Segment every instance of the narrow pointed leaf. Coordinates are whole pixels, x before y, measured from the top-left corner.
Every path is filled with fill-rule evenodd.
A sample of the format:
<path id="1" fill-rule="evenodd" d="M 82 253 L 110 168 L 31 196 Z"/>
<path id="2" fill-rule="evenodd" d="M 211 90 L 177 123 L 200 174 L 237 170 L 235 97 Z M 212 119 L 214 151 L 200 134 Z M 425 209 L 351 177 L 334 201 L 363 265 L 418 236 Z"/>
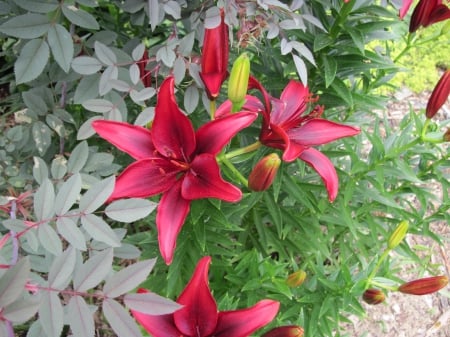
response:
<path id="1" fill-rule="evenodd" d="M 76 25 L 88 29 L 92 29 L 97 30 L 99 29 L 99 25 L 96 20 L 94 16 L 83 10 L 72 5 L 67 5 L 63 4 L 61 7 L 63 15 L 71 22 Z"/>
<path id="2" fill-rule="evenodd" d="M 117 62 L 117 58 L 113 51 L 107 46 L 99 41 L 95 41 L 94 46 L 95 52 L 99 60 L 106 65 L 111 66 L 116 64 Z"/>
<path id="3" fill-rule="evenodd" d="M 57 293 L 49 291 L 47 292 L 43 292 L 42 295 L 41 303 L 39 307 L 39 314 L 40 322 L 45 333 L 47 337 L 60 337 L 63 327 L 63 307 Z"/>
<path id="4" fill-rule="evenodd" d="M 11 19 L 3 23 L 0 27 L 0 32 L 14 37 L 26 39 L 33 39 L 41 36 L 46 33 L 50 26 L 49 18 L 44 15 L 32 13 L 28 13 L 26 14 L 12 17 Z"/>
<path id="5" fill-rule="evenodd" d="M 132 198 L 128 199 L 117 200 L 106 207 L 105 212 L 108 217 L 114 220 L 122 222 L 130 223 L 143 218 L 148 215 L 156 208 L 157 204 L 145 199 Z"/>
<path id="6" fill-rule="evenodd" d="M 55 197 L 53 185 L 49 179 L 44 179 L 41 185 L 37 191 L 34 196 L 34 209 L 36 216 L 38 220 L 43 220 L 48 219 L 53 216 L 54 212 L 54 205 Z"/>
<path id="7" fill-rule="evenodd" d="M 93 337 L 95 334 L 95 326 L 93 316 L 89 308 L 84 299 L 80 296 L 73 296 L 70 300 L 67 306 L 68 314 L 70 318 L 70 325 L 72 332 L 74 336 Z"/>
<path id="8" fill-rule="evenodd" d="M 24 83 L 31 81 L 37 78 L 43 71 L 46 65 L 49 58 L 50 52 L 47 42 L 41 39 L 34 39 L 27 42 L 22 49 L 20 55 L 14 65 L 14 71 L 16 79 L 17 84 Z"/>
<path id="9" fill-rule="evenodd" d="M 17 264 L 13 266 L 5 272 L 1 279 L 0 286 L 0 308 L 5 307 L 13 302 L 23 293 L 25 284 L 26 284 L 30 270 L 30 263 L 28 258 L 22 258 Z"/>
<path id="10" fill-rule="evenodd" d="M 69 247 L 60 255 L 54 260 L 51 266 L 49 271 L 48 278 L 49 286 L 56 289 L 65 289 L 69 283 L 71 279 L 73 270 L 75 269 L 76 255 L 75 249 Z"/>
<path id="11" fill-rule="evenodd" d="M 118 247 L 122 244 L 119 239 L 115 233 L 107 223 L 101 218 L 93 214 L 86 214 L 81 217 L 81 222 L 84 228 L 88 234 L 92 236 L 96 240 L 105 243 L 112 247 Z"/>
<path id="12" fill-rule="evenodd" d="M 58 233 L 74 247 L 79 250 L 84 251 L 87 249 L 85 244 L 86 239 L 82 232 L 78 227 L 76 222 L 71 218 L 63 216 L 65 217 L 59 217 L 56 222 L 57 228 Z"/>
<path id="13" fill-rule="evenodd" d="M 115 178 L 112 176 L 105 179 L 92 186 L 85 194 L 81 197 L 79 205 L 80 211 L 86 213 L 90 213 L 94 211 L 98 208 L 105 203 L 108 198 L 112 193 L 114 189 L 115 182 Z"/>
<path id="14" fill-rule="evenodd" d="M 74 276 L 73 280 L 74 290 L 81 292 L 86 291 L 93 288 L 99 284 L 104 279 L 111 269 L 113 257 L 113 249 L 107 249 L 93 256 L 89 259 L 78 269 Z"/>
<path id="15" fill-rule="evenodd" d="M 30 319 L 34 315 L 35 315 L 38 310 L 40 302 L 39 296 L 35 295 L 36 296 L 29 297 L 25 299 L 19 300 L 3 308 L 2 317 L 13 322 L 22 323 L 20 322 L 25 322 Z"/>
<path id="16" fill-rule="evenodd" d="M 141 313 L 152 315 L 163 315 L 172 313 L 182 308 L 183 306 L 169 299 L 163 297 L 154 293 L 149 292 L 147 293 L 142 293 L 126 294 L 124 298 L 124 303 L 132 310 L 137 311 Z"/>
<path id="17" fill-rule="evenodd" d="M 62 251 L 62 244 L 60 239 L 53 227 L 46 223 L 41 223 L 38 228 L 38 234 L 39 240 L 41 244 L 45 249 L 51 253 L 56 256 L 60 255 Z"/>
<path id="18" fill-rule="evenodd" d="M 69 211 L 78 198 L 80 194 L 82 181 L 81 180 L 81 175 L 78 173 L 76 173 L 65 182 L 61 187 L 56 196 L 55 204 L 54 206 L 56 215 L 63 215 Z"/>
<path id="19" fill-rule="evenodd" d="M 112 299 L 106 299 L 103 303 L 102 309 L 105 316 L 110 325 L 118 337 L 143 337 L 135 321 L 131 317 L 127 311 L 116 301 Z"/>
<path id="20" fill-rule="evenodd" d="M 73 40 L 69 32 L 60 24 L 55 25 L 50 27 L 47 38 L 54 58 L 60 67 L 67 73 L 70 69 L 70 67 L 74 52 Z"/>

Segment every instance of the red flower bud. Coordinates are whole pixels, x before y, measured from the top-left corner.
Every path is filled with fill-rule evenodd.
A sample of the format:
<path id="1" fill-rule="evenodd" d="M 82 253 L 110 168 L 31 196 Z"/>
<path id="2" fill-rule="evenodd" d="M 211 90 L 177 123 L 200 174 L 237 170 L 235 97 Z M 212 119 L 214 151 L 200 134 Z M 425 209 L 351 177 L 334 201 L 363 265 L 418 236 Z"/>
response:
<path id="1" fill-rule="evenodd" d="M 411 17 L 409 30 L 411 34 L 416 31 L 420 26 L 426 27 L 434 23 L 445 20 L 450 18 L 450 9 L 446 5 L 442 3 L 442 0 L 420 0 L 416 7 L 415 7 Z"/>
<path id="2" fill-rule="evenodd" d="M 266 190 L 270 187 L 274 180 L 276 176 L 279 167 L 281 163 L 281 159 L 279 157 L 275 152 L 261 159 L 255 166 L 249 176 L 248 181 L 248 186 L 251 190 L 256 191 L 262 191 Z"/>
<path id="3" fill-rule="evenodd" d="M 299 270 L 295 272 L 290 274 L 287 279 L 286 282 L 288 285 L 289 286 L 293 288 L 296 287 L 300 286 L 305 281 L 306 277 L 307 276 L 305 271 L 301 270 Z"/>
<path id="4" fill-rule="evenodd" d="M 221 22 L 218 27 L 211 29 L 205 29 L 205 32 L 202 51 L 201 68 L 200 76 L 205 86 L 206 92 L 209 98 L 213 100 L 218 96 L 222 85 L 228 74 L 227 70 L 229 54 L 229 38 L 228 27 L 224 21 L 224 11 L 221 9 Z"/>
<path id="5" fill-rule="evenodd" d="M 426 109 L 426 117 L 430 119 L 435 116 L 435 115 L 445 102 L 450 94 L 450 69 L 448 69 L 442 76 L 436 85 L 429 99 Z"/>
<path id="6" fill-rule="evenodd" d="M 151 73 L 150 71 L 146 69 L 146 67 L 149 61 L 148 52 L 146 49 L 141 59 L 137 64 L 139 68 L 140 78 L 145 88 L 146 87 L 150 87 L 151 85 Z"/>
<path id="7" fill-rule="evenodd" d="M 401 292 L 406 294 L 421 295 L 430 294 L 438 291 L 443 288 L 447 285 L 449 281 L 447 276 L 444 275 L 440 276 L 436 276 L 418 279 L 403 284 L 397 289 Z"/>
<path id="8" fill-rule="evenodd" d="M 261 337 L 302 337 L 304 336 L 304 332 L 303 328 L 299 326 L 291 325 L 292 326 L 288 326 L 278 327 L 271 330 L 262 335 Z"/>
<path id="9" fill-rule="evenodd" d="M 365 302 L 369 304 L 374 305 L 381 303 L 385 301 L 385 295 L 381 290 L 371 288 L 373 289 L 367 289 L 364 293 L 362 297 Z"/>

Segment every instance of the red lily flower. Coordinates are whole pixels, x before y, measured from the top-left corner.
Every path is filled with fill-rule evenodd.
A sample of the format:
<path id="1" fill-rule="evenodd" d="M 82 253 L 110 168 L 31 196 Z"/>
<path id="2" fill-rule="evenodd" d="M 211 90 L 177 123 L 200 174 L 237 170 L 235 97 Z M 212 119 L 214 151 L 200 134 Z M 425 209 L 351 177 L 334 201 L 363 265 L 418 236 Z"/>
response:
<path id="1" fill-rule="evenodd" d="M 259 89 L 263 93 L 265 107 L 271 106 L 271 111 L 265 108 L 261 109 L 263 117 L 262 129 L 260 135 L 260 140 L 264 145 L 282 150 L 283 154 L 282 159 L 288 163 L 298 158 L 304 161 L 314 169 L 321 177 L 324 182 L 328 192 L 329 200 L 333 202 L 337 195 L 338 187 L 338 178 L 334 166 L 328 158 L 312 146 L 325 144 L 341 138 L 359 134 L 360 130 L 354 127 L 340 124 L 320 118 L 324 107 L 316 106 L 309 114 L 304 115 L 309 103 L 316 100 L 309 91 L 308 87 L 297 81 L 291 80 L 282 92 L 280 99 L 270 97 L 262 85 L 256 80 L 252 78 L 250 83 L 251 87 Z M 256 106 L 253 99 L 249 102 L 249 106 Z"/>
<path id="2" fill-rule="evenodd" d="M 132 314 L 135 318 L 144 328 L 148 332 L 154 337 L 246 337 L 258 329 L 269 323 L 274 318 L 278 311 L 279 307 L 279 303 L 271 300 L 263 300 L 249 308 L 238 310 L 218 312 L 216 302 L 211 293 L 208 283 L 208 271 L 211 258 L 208 255 L 199 261 L 192 277 L 177 301 L 185 307 L 171 314 L 161 315 L 150 315 L 132 310 Z M 148 291 L 140 288 L 139 292 L 146 292 Z"/>
<path id="3" fill-rule="evenodd" d="M 446 101 L 450 94 L 450 68 L 442 76 L 436 85 L 428 101 L 426 109 L 426 117 L 430 119 L 435 116 L 435 115 Z"/>
<path id="4" fill-rule="evenodd" d="M 442 21 L 450 18 L 450 8 L 445 5 L 442 0 L 420 0 L 413 12 L 410 23 L 409 32 L 412 33 L 416 31 L 420 26 L 426 27 L 434 23 Z"/>
<path id="5" fill-rule="evenodd" d="M 242 193 L 238 188 L 222 179 L 216 156 L 235 134 L 252 123 L 257 118 L 257 113 L 249 112 L 229 116 L 206 123 L 195 132 L 189 119 L 179 108 L 175 99 L 173 77 L 169 77 L 161 85 L 155 110 L 155 116 L 151 130 L 121 122 L 101 120 L 93 121 L 92 126 L 99 135 L 121 150 L 132 156 L 136 161 L 128 166 L 117 178 L 115 188 L 108 201 L 126 197 L 148 197 L 162 193 L 162 197 L 158 206 L 156 220 L 160 250 L 166 263 L 171 264 L 178 234 L 189 211 L 191 200 L 203 198 L 217 198 L 231 203 L 240 200 Z"/>
<path id="6" fill-rule="evenodd" d="M 228 27 L 224 21 L 224 11 L 221 9 L 221 22 L 218 27 L 211 29 L 205 29 L 205 32 L 202 51 L 201 66 L 201 71 L 199 74 L 205 86 L 206 92 L 210 100 L 215 100 L 219 94 L 222 85 L 228 74 L 227 70 L 229 54 L 229 38 Z"/>

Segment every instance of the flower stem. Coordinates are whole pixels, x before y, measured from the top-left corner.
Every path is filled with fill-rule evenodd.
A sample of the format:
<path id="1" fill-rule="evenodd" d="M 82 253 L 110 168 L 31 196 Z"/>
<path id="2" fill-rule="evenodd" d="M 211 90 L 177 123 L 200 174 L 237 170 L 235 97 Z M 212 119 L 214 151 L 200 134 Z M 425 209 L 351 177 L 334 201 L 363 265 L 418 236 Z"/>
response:
<path id="1" fill-rule="evenodd" d="M 236 168 L 229 160 L 229 159 L 224 156 L 222 157 L 220 157 L 221 161 L 236 177 L 244 186 L 248 187 L 248 181 Z"/>
<path id="2" fill-rule="evenodd" d="M 243 154 L 255 151 L 256 150 L 263 145 L 261 143 L 260 141 L 256 141 L 256 142 L 242 148 L 237 149 L 233 151 L 231 151 L 225 154 L 223 157 L 227 159 L 230 159 Z"/>
<path id="3" fill-rule="evenodd" d="M 210 100 L 210 116 L 211 120 L 214 120 L 215 116 L 216 108 L 216 101 L 214 100 Z"/>

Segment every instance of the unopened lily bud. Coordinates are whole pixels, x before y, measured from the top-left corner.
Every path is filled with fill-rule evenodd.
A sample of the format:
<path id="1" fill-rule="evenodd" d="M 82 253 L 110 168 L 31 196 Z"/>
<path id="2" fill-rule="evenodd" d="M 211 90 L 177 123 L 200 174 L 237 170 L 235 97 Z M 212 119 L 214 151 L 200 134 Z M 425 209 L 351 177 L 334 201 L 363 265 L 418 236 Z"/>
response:
<path id="1" fill-rule="evenodd" d="M 421 295 L 430 294 L 436 292 L 445 287 L 448 283 L 448 277 L 444 275 L 436 276 L 418 279 L 402 284 L 398 289 L 401 293 L 416 295 Z"/>
<path id="2" fill-rule="evenodd" d="M 378 289 L 370 288 L 372 289 L 368 289 L 364 292 L 362 297 L 365 302 L 369 304 L 374 305 L 379 304 L 385 301 L 385 296 L 384 292 Z"/>
<path id="3" fill-rule="evenodd" d="M 426 109 L 426 116 L 428 119 L 433 118 L 438 111 L 443 105 L 446 101 L 450 94 L 450 69 L 448 69 L 442 76 L 436 85 L 428 101 Z"/>
<path id="4" fill-rule="evenodd" d="M 291 325 L 292 326 L 288 326 L 278 327 L 271 330 L 262 335 L 261 337 L 303 337 L 304 335 L 304 330 L 303 328 L 299 326 Z"/>
<path id="5" fill-rule="evenodd" d="M 289 286 L 293 288 L 296 287 L 300 286 L 305 281 L 306 277 L 307 276 L 305 271 L 301 270 L 299 270 L 295 272 L 290 274 L 287 279 L 286 282 L 288 285 Z"/>
<path id="6" fill-rule="evenodd" d="M 389 249 L 393 249 L 397 246 L 399 245 L 406 235 L 407 231 L 408 231 L 409 225 L 408 221 L 404 220 L 405 221 L 401 221 L 395 230 L 391 235 L 388 241 L 388 247 Z"/>
<path id="7" fill-rule="evenodd" d="M 255 166 L 249 176 L 248 181 L 248 186 L 251 190 L 256 191 L 262 191 L 266 190 L 270 187 L 274 180 L 276 176 L 279 167 L 281 163 L 281 160 L 277 153 L 273 153 L 266 156 L 259 161 Z"/>
<path id="8" fill-rule="evenodd" d="M 443 137 L 443 141 L 448 142 L 450 142 L 450 128 L 448 128 L 444 134 Z"/>
<path id="9" fill-rule="evenodd" d="M 233 103 L 233 108 L 232 112 L 237 112 L 241 108 L 244 103 L 247 92 L 250 73 L 250 61 L 246 53 L 239 56 L 233 64 L 229 79 L 228 88 L 228 96 L 229 100 Z"/>

